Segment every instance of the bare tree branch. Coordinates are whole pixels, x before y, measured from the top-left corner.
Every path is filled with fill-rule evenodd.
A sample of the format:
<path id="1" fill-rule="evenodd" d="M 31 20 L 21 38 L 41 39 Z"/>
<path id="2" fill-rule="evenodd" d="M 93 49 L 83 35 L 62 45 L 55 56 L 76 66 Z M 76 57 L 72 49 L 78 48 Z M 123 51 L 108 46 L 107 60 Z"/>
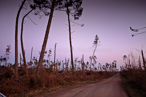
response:
<path id="1" fill-rule="evenodd" d="M 28 17 L 32 23 L 35 23 L 33 24 L 37 25 L 29 16 Z"/>

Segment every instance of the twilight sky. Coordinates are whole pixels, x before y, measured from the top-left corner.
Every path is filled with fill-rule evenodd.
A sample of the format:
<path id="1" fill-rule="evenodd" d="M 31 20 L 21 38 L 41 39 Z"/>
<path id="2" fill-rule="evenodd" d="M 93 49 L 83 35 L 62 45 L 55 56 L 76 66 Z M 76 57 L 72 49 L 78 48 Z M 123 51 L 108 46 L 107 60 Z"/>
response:
<path id="1" fill-rule="evenodd" d="M 146 0 L 84 0 L 82 5 L 83 9 L 83 13 L 79 20 L 74 21 L 72 16 L 71 20 L 77 23 L 84 24 L 84 27 L 72 23 L 72 31 L 74 31 L 72 35 L 73 50 L 74 58 L 78 57 L 79 61 L 84 53 L 85 61 L 89 61 L 89 56 L 91 56 L 93 52 L 93 42 L 96 34 L 99 36 L 100 42 L 98 46 L 95 54 L 97 57 L 97 62 L 104 65 L 107 61 L 109 63 L 116 59 L 118 67 L 119 66 L 124 64 L 122 56 L 125 54 L 127 55 L 132 52 L 137 55 L 141 54 L 135 50 L 139 50 L 143 48 L 145 52 L 146 44 L 146 34 L 143 34 L 132 37 L 130 36 L 134 33 L 129 28 L 130 26 L 134 28 L 140 28 L 146 26 Z M 22 0 L 0 0 L 0 13 L 1 11 L 0 20 L 0 56 L 4 56 L 6 46 L 10 44 L 11 46 L 11 52 L 9 62 L 14 63 L 15 52 L 14 48 L 15 44 L 15 25 L 16 15 Z M 54 14 L 46 50 L 52 49 L 53 51 L 55 43 L 57 43 L 57 60 L 64 60 L 66 56 L 66 58 L 70 58 L 69 37 L 67 17 L 67 14 L 64 12 L 55 11 Z M 27 61 L 30 61 L 30 55 L 31 49 L 33 46 L 33 56 L 39 58 L 39 54 L 42 45 L 49 16 L 42 16 L 41 19 L 37 16 L 32 13 L 28 16 L 32 19 L 26 18 L 25 20 L 24 29 L 24 44 L 26 55 Z M 19 20 L 19 28 L 21 24 L 22 16 L 30 10 L 23 9 L 21 12 L 21 16 Z M 21 53 L 20 44 L 20 34 L 19 34 L 19 54 Z M 36 25 L 30 21 L 32 20 L 38 25 Z M 51 59 L 53 59 L 53 52 L 52 53 Z M 19 33 L 20 33 L 20 28 L 19 29 Z"/>

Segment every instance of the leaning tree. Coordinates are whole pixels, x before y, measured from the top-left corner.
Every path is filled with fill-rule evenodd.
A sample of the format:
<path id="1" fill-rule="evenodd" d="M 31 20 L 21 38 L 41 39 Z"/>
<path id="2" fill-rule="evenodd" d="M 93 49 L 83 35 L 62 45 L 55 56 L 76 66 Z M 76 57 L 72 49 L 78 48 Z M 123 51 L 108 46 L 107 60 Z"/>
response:
<path id="1" fill-rule="evenodd" d="M 15 30 L 15 78 L 17 81 L 18 77 L 18 25 L 20 13 L 26 1 L 27 0 L 23 0 L 21 6 L 20 6 L 16 16 Z"/>
<path id="2" fill-rule="evenodd" d="M 23 42 L 23 28 L 25 17 L 29 15 L 28 14 L 32 12 L 33 10 L 33 9 L 28 12 L 28 13 L 23 16 L 21 24 L 21 33 L 20 37 L 21 43 L 21 47 L 23 59 L 25 69 L 26 75 L 27 77 L 28 75 L 28 71 L 27 67 L 25 54 Z"/>
<path id="3" fill-rule="evenodd" d="M 39 15 L 41 11 L 42 12 L 47 16 L 48 15 L 49 15 L 47 10 L 45 9 L 48 9 L 48 6 L 45 6 L 49 3 L 48 2 L 47 0 L 38 0 L 40 1 L 32 0 L 27 0 L 27 3 L 25 3 L 26 6 L 30 6 L 30 10 L 23 16 L 21 24 L 21 35 L 20 33 L 21 47 L 22 53 L 24 65 L 27 77 L 28 75 L 28 73 L 26 60 L 24 48 L 23 41 L 23 31 L 24 21 L 27 16 L 28 16 L 33 10 L 35 15 Z"/>
<path id="4" fill-rule="evenodd" d="M 46 48 L 48 37 L 50 30 L 52 19 L 54 11 L 55 10 L 63 11 L 67 12 L 68 17 L 69 31 L 70 48 L 71 50 L 71 59 L 72 69 L 74 73 L 73 58 L 72 47 L 71 36 L 71 32 L 70 19 L 70 15 L 71 13 L 72 17 L 73 15 L 75 20 L 79 19 L 79 18 L 82 14 L 83 8 L 81 7 L 82 3 L 82 0 L 48 0 L 48 5 L 46 6 L 50 9 L 51 9 L 49 13 L 50 14 L 47 26 L 45 35 L 42 47 L 40 56 L 39 61 L 39 63 L 37 69 L 37 73 L 40 73 L 41 67 L 43 62 L 44 54 Z M 34 0 L 39 2 L 41 0 Z M 36 3 L 37 5 L 37 2 Z"/>
<path id="5" fill-rule="evenodd" d="M 37 15 L 39 15 L 41 11 L 42 12 L 46 15 L 49 15 L 48 9 L 50 8 L 52 2 L 51 2 L 52 0 L 49 1 L 47 0 L 23 0 L 21 6 L 20 6 L 18 11 L 17 14 L 16 18 L 15 31 L 15 79 L 18 79 L 18 24 L 20 13 L 24 6 L 25 6 L 26 2 L 27 1 L 27 3 L 28 3 L 30 7 L 30 11 L 23 16 L 21 26 L 21 38 L 20 36 L 21 40 L 21 44 L 22 52 L 24 63 L 24 64 L 26 71 L 26 75 L 28 75 L 28 73 L 27 68 L 25 55 L 23 43 L 23 25 L 25 17 L 29 15 L 27 14 L 29 14 L 33 11 L 36 11 L 34 12 L 36 16 Z"/>

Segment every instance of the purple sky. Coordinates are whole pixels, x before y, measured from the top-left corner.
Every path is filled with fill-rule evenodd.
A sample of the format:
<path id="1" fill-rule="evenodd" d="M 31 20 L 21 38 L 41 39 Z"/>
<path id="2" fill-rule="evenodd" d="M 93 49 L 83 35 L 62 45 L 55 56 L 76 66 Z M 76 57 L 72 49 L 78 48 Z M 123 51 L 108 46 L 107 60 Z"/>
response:
<path id="1" fill-rule="evenodd" d="M 119 66 L 124 64 L 123 59 L 124 54 L 128 55 L 131 51 L 135 54 L 141 54 L 135 50 L 137 49 L 139 50 L 143 48 L 145 52 L 146 40 L 146 34 L 143 34 L 133 37 L 130 36 L 135 32 L 133 32 L 128 28 L 131 26 L 134 28 L 140 28 L 146 26 L 146 0 L 83 0 L 83 9 L 84 7 L 83 13 L 79 20 L 75 21 L 76 22 L 84 25 L 84 27 L 81 27 L 72 23 L 72 31 L 76 31 L 72 35 L 72 40 L 74 51 L 73 49 L 74 58 L 78 57 L 79 61 L 83 53 L 85 57 L 85 61 L 89 61 L 89 56 L 91 56 L 93 52 L 93 42 L 96 34 L 98 35 L 101 42 L 98 46 L 95 54 L 97 57 L 97 62 L 103 64 L 107 62 L 111 62 L 114 60 L 116 60 Z M 6 46 L 10 44 L 11 46 L 11 52 L 9 62 L 14 63 L 14 57 L 15 57 L 14 53 L 15 25 L 16 15 L 22 0 L 0 0 L 0 13 L 1 11 L 0 20 L 0 56 L 4 55 Z M 52 23 L 48 41 L 46 50 L 52 49 L 53 51 L 55 43 L 57 43 L 57 60 L 64 60 L 66 56 L 66 58 L 70 58 L 69 37 L 67 17 L 66 13 L 64 12 L 55 11 Z M 38 16 L 34 16 L 32 12 L 29 16 L 37 25 L 32 23 L 29 18 L 25 18 L 24 31 L 24 44 L 27 60 L 28 62 L 30 59 L 30 54 L 32 46 L 33 48 L 33 56 L 37 56 L 39 59 L 39 51 L 41 51 L 41 47 L 42 45 L 47 23 L 49 16 L 43 16 L 40 20 Z M 21 16 L 19 20 L 19 27 L 21 22 L 22 16 L 29 10 L 22 9 Z M 21 51 L 20 46 L 20 34 L 19 34 L 19 55 Z M 53 53 L 52 54 L 51 59 L 53 59 Z M 73 20 L 73 17 L 70 18 Z M 19 29 L 19 33 L 20 33 L 20 28 Z"/>

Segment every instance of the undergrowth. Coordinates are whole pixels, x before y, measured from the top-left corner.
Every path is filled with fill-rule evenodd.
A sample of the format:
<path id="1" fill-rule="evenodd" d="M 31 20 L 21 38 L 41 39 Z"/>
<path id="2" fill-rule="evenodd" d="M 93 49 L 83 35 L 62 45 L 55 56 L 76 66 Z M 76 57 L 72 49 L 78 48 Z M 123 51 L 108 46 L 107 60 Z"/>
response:
<path id="1" fill-rule="evenodd" d="M 129 68 L 129 69 L 121 71 L 121 73 L 120 73 L 122 77 L 122 85 L 124 89 L 127 93 L 129 97 L 146 97 L 146 71 L 144 70 L 142 70 L 134 68 Z"/>
<path id="2" fill-rule="evenodd" d="M 16 97 L 21 96 L 19 97 L 24 97 L 30 95 L 28 96 L 33 96 L 39 94 L 40 94 L 51 91 L 56 90 L 56 89 L 68 86 L 75 84 L 78 84 L 83 82 L 90 81 L 100 80 L 111 76 L 115 74 L 115 72 L 111 72 L 103 71 L 105 72 L 99 71 L 101 72 L 95 71 L 89 71 L 85 70 L 84 72 L 80 71 L 75 71 L 73 75 L 73 73 L 69 71 L 63 72 L 58 72 L 55 74 L 52 72 L 45 70 L 41 74 L 37 75 L 36 76 L 35 70 L 37 69 L 31 70 L 33 69 L 28 69 L 29 73 L 29 76 L 25 76 L 25 74 L 19 73 L 19 78 L 18 80 L 14 80 L 13 75 L 13 71 L 7 68 L 8 67 L 1 66 L 0 69 L 3 74 L 1 72 L 0 79 L 0 92 L 7 96 L 8 97 Z"/>

